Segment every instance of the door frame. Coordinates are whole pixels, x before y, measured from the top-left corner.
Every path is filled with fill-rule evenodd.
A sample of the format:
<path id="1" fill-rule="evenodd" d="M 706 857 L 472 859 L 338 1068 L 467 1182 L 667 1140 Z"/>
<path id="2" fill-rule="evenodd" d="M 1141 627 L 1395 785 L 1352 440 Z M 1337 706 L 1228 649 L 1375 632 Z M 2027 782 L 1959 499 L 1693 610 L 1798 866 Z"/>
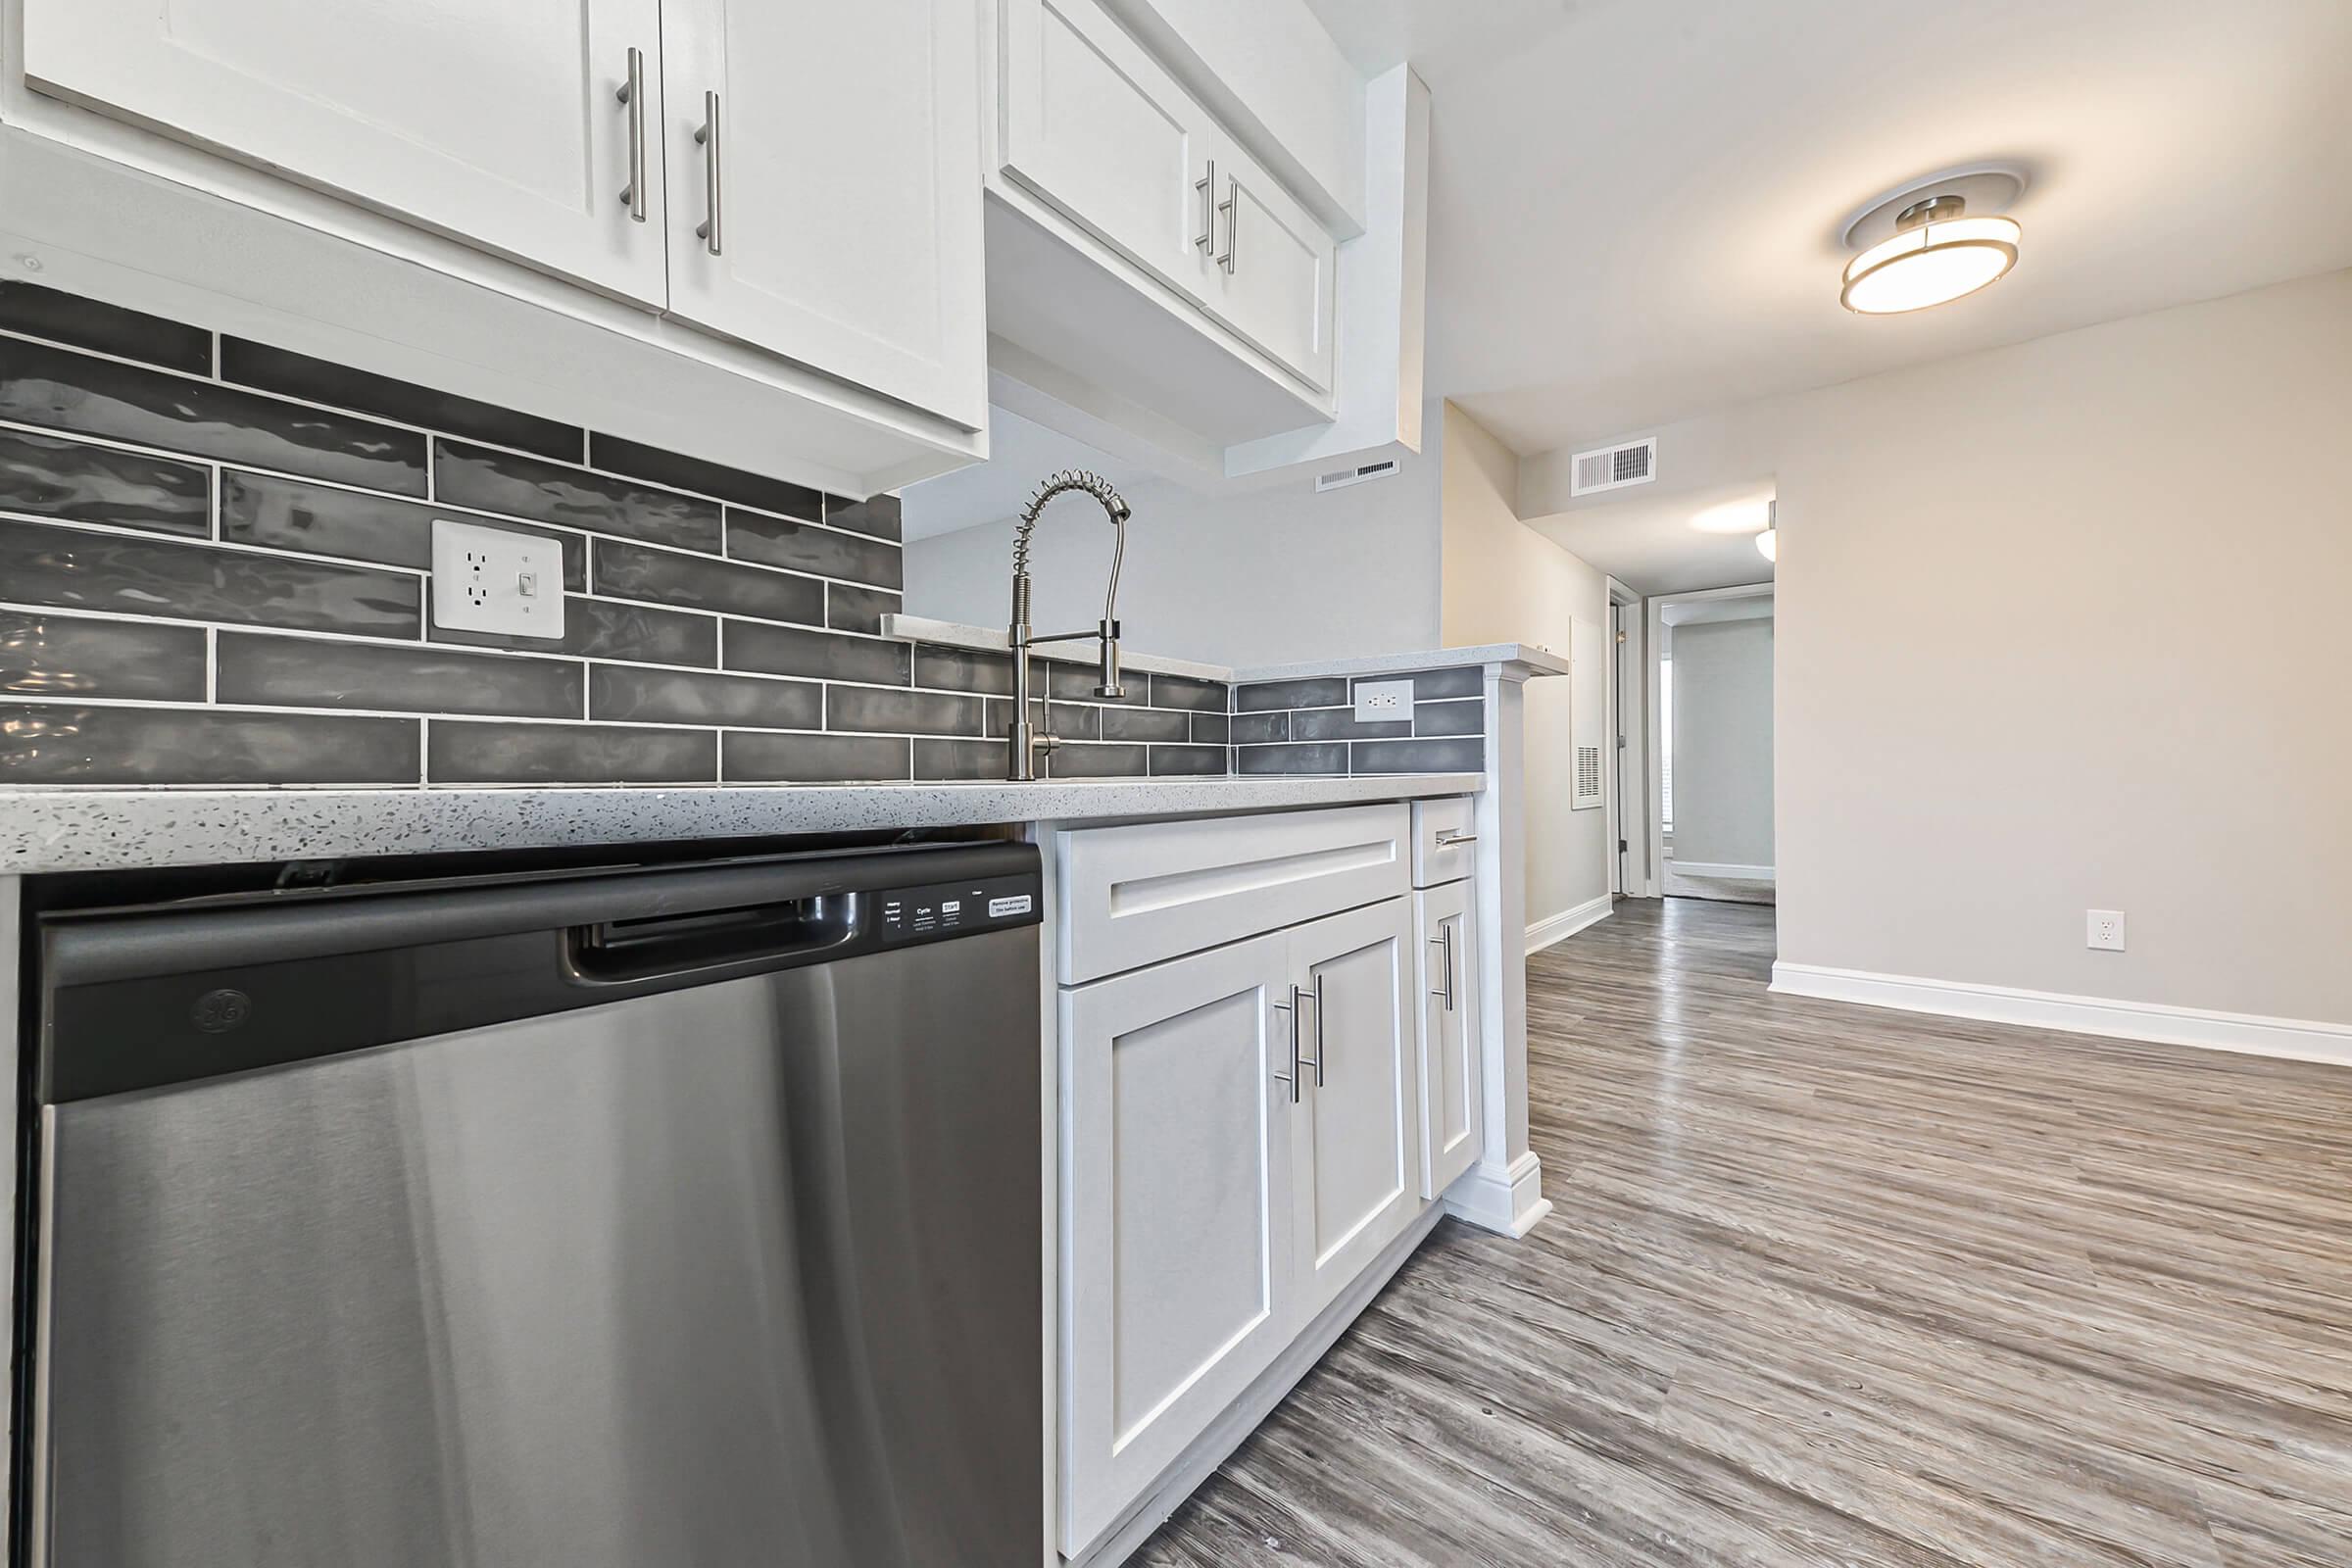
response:
<path id="1" fill-rule="evenodd" d="M 1656 596 L 1647 601 L 1644 655 L 1644 725 L 1646 746 L 1645 772 L 1649 800 L 1663 800 L 1663 748 L 1658 717 L 1662 701 L 1662 671 L 1666 625 L 1663 612 L 1671 606 L 1746 598 L 1774 597 L 1776 585 L 1771 578 L 1756 583 Z M 1664 827 L 1660 814 L 1652 812 L 1647 823 L 1649 842 L 1647 875 L 1648 897 L 1662 897 L 1662 876 L 1665 854 Z"/>

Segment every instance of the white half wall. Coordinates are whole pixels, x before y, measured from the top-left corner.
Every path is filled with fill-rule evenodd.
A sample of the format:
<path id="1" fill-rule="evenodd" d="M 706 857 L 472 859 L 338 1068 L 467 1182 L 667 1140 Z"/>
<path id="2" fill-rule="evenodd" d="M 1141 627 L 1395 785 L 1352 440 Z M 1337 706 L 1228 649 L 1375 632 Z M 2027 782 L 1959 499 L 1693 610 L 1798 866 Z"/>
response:
<path id="1" fill-rule="evenodd" d="M 1676 624 L 1669 632 L 1673 667 L 1674 861 L 1686 874 L 1754 876 L 1774 865 L 1773 696 L 1774 620 L 1766 617 Z"/>

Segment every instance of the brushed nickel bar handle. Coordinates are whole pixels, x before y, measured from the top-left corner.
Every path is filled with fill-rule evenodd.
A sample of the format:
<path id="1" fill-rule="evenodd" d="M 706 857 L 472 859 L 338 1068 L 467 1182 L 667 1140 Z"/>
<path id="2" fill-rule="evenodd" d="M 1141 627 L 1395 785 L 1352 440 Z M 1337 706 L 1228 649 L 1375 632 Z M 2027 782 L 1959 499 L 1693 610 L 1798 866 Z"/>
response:
<path id="1" fill-rule="evenodd" d="M 1314 1034 L 1315 1055 L 1306 1064 L 1313 1068 L 1315 1087 L 1322 1088 L 1325 1080 L 1324 1051 L 1323 1003 L 1320 991 L 1320 975 L 1317 974 L 1312 992 L 1308 992 L 1293 986 L 1294 1002 L 1311 1001 L 1315 1010 Z M 1296 1029 L 1296 1013 L 1294 1013 L 1294 1026 Z"/>
<path id="2" fill-rule="evenodd" d="M 1298 1020 L 1295 1003 L 1299 993 L 1296 986 L 1291 988 L 1293 1002 L 1273 1002 L 1273 1009 L 1289 1015 L 1290 1029 L 1290 1073 L 1272 1073 L 1273 1080 L 1289 1086 L 1291 1102 L 1295 1105 L 1300 1102 L 1300 1053 Z"/>
<path id="3" fill-rule="evenodd" d="M 1226 214 L 1227 220 L 1226 243 L 1223 253 L 1216 258 L 1218 264 L 1229 275 L 1236 270 L 1236 250 L 1238 239 L 1238 176 L 1228 176 L 1228 196 L 1225 202 L 1218 204 L 1216 211 Z"/>
<path id="4" fill-rule="evenodd" d="M 722 186 L 720 96 L 716 90 L 707 90 L 705 96 L 705 123 L 695 132 L 696 143 L 706 146 L 706 186 L 709 217 L 695 230 L 697 236 L 705 240 L 709 254 L 718 256 L 722 253 L 721 220 Z"/>
<path id="5" fill-rule="evenodd" d="M 627 50 L 626 79 L 615 95 L 629 111 L 629 178 L 617 198 L 627 205 L 630 218 L 641 224 L 647 221 L 648 212 L 646 166 L 647 137 L 642 49 L 632 47 Z"/>
<path id="6" fill-rule="evenodd" d="M 1478 842 L 1479 835 L 1472 833 L 1462 833 L 1450 830 L 1440 830 L 1435 837 L 1435 848 L 1444 849 Z"/>
<path id="7" fill-rule="evenodd" d="M 1441 924 L 1441 937 L 1427 939 L 1430 945 L 1442 946 L 1443 952 L 1443 988 L 1429 994 L 1442 998 L 1448 1012 L 1456 1010 L 1454 968 L 1453 925 L 1449 923 Z"/>
<path id="8" fill-rule="evenodd" d="M 1206 160 L 1204 176 L 1196 182 L 1194 187 L 1201 202 L 1202 232 L 1196 236 L 1194 244 L 1206 254 L 1214 251 L 1215 208 L 1213 193 L 1215 172 L 1214 160 Z"/>

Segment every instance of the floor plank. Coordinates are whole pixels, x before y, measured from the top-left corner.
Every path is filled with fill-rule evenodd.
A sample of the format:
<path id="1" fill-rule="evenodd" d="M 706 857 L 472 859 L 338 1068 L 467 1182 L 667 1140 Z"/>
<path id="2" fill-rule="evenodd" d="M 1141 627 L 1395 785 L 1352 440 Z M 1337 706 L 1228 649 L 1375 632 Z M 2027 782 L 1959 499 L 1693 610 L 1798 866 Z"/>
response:
<path id="1" fill-rule="evenodd" d="M 1530 960 L 1531 1132 L 1555 1213 L 1521 1244 L 1446 1222 L 1283 1406 L 1133 1559 L 1152 1568 L 2008 1568 L 2075 1564 L 2173 1568 L 2343 1568 L 2352 1563 L 2352 1070 L 1852 1007 L 1769 994 L 1772 908 L 1673 899 L 1621 903 L 1614 917 Z"/>

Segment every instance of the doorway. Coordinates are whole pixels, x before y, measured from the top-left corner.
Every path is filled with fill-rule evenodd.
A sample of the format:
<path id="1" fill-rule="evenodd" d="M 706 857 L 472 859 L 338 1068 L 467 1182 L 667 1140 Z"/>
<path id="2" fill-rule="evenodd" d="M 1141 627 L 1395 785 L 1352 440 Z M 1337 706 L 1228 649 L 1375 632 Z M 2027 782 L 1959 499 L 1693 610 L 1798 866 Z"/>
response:
<path id="1" fill-rule="evenodd" d="M 1766 905 L 1777 902 L 1773 795 L 1773 584 L 1767 583 L 1651 598 L 1646 618 L 1650 728 L 1648 759 L 1649 796 L 1659 805 L 1651 824 L 1649 859 L 1659 895 Z"/>

